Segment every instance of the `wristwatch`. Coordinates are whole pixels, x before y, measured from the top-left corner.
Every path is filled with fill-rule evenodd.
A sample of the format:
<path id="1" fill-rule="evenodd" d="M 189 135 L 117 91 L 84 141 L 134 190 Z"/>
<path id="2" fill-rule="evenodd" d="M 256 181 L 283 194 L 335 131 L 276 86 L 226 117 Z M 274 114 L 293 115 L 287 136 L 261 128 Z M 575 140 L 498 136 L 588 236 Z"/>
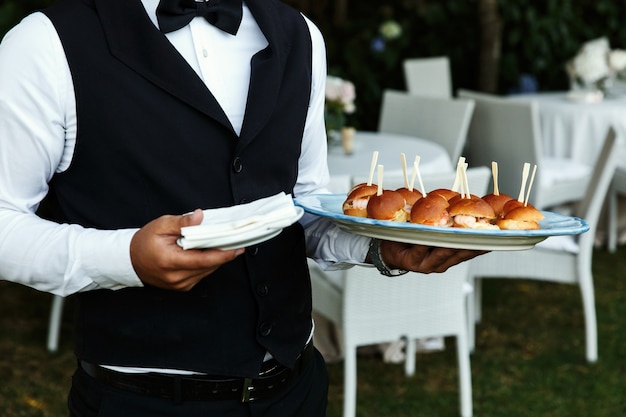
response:
<path id="1" fill-rule="evenodd" d="M 405 274 L 410 271 L 399 269 L 392 269 L 388 267 L 382 259 L 380 251 L 381 241 L 380 239 L 373 238 L 370 242 L 368 253 L 369 258 L 372 263 L 378 270 L 381 274 L 390 277 L 400 276 Z"/>

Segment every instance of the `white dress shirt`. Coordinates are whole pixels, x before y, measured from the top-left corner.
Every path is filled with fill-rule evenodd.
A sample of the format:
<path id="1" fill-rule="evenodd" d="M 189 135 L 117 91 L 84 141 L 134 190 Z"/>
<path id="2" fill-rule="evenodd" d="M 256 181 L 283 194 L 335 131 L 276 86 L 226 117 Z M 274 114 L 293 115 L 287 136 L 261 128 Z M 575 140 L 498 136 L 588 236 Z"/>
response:
<path id="1" fill-rule="evenodd" d="M 43 13 L 35 13 L 27 17 L 7 34 L 0 45 L 0 278 L 23 284 L 40 290 L 62 295 L 98 288 L 116 289 L 142 285 L 132 266 L 129 253 L 130 242 L 137 229 L 97 230 L 70 224 L 59 224 L 41 219 L 34 214 L 48 190 L 48 183 L 54 174 L 66 171 L 72 160 L 77 129 L 76 110 L 72 79 L 62 46 L 54 27 Z M 251 55 L 267 46 L 267 41 L 244 3 L 243 20 L 237 36 L 226 34 L 197 16 L 189 25 L 166 36 L 203 80 L 221 105 L 237 133 L 241 130 L 248 88 Z M 310 103 L 303 139 L 295 195 L 324 192 L 329 177 L 326 162 L 326 145 L 323 115 L 326 68 L 325 45 L 320 31 L 307 19 L 313 43 L 313 76 Z M 340 268 L 363 261 L 369 239 L 341 232 L 332 222 L 307 215 L 300 221 L 305 227 L 308 254 L 327 268 Z M 158 26 L 155 13 L 158 0 L 141 0 L 153 23 Z"/>

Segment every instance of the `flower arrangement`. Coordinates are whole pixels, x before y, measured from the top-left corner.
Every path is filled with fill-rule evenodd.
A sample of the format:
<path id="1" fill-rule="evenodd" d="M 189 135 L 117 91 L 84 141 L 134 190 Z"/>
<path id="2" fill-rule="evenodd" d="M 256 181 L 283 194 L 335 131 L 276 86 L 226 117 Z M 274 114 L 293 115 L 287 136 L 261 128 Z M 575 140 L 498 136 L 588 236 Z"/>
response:
<path id="1" fill-rule="evenodd" d="M 402 27 L 399 23 L 394 20 L 384 20 L 380 25 L 378 29 L 378 34 L 373 40 L 371 44 L 371 50 L 375 52 L 380 53 L 384 52 L 386 48 L 388 42 L 395 40 L 401 37 L 403 33 Z"/>
<path id="2" fill-rule="evenodd" d="M 325 106 L 325 119 L 327 132 L 340 131 L 346 124 L 346 116 L 355 112 L 356 108 L 354 101 L 356 97 L 355 87 L 353 83 L 338 77 L 329 75 L 326 80 L 325 97 L 326 95 Z"/>
<path id="3" fill-rule="evenodd" d="M 626 51 L 619 49 L 611 49 L 607 38 L 603 37 L 585 43 L 571 60 L 567 62 L 566 67 L 573 88 L 597 89 L 605 93 L 611 86 L 613 81 L 617 75 L 626 69 Z"/>

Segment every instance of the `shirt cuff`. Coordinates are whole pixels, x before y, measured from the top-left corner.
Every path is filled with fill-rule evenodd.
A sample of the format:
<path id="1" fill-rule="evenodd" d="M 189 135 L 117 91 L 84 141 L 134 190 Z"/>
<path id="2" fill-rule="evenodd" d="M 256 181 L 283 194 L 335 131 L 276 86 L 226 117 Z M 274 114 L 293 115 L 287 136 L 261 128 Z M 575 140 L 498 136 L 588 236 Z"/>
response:
<path id="1" fill-rule="evenodd" d="M 138 229 L 123 229 L 114 231 L 88 230 L 80 237 L 79 242 L 81 264 L 91 280 L 96 284 L 97 288 L 117 290 L 127 287 L 138 287 L 143 286 L 132 265 L 130 257 L 130 241 Z"/>

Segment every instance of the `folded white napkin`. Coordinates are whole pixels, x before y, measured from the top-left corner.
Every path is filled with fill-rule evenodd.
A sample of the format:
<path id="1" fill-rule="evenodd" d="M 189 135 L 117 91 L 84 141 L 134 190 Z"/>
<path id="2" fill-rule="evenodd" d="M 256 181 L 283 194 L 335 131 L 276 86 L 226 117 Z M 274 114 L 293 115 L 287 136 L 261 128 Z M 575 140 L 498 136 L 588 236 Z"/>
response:
<path id="1" fill-rule="evenodd" d="M 294 205 L 292 196 L 282 192 L 275 195 L 257 200 L 253 202 L 229 207 L 203 210 L 204 216 L 201 225 L 181 227 L 181 237 L 177 242 L 183 249 L 215 247 L 219 247 L 221 241 L 228 241 L 228 245 L 232 246 L 240 235 L 242 241 L 248 241 L 256 237 L 267 235 L 295 223 L 302 215 L 302 210 Z"/>

